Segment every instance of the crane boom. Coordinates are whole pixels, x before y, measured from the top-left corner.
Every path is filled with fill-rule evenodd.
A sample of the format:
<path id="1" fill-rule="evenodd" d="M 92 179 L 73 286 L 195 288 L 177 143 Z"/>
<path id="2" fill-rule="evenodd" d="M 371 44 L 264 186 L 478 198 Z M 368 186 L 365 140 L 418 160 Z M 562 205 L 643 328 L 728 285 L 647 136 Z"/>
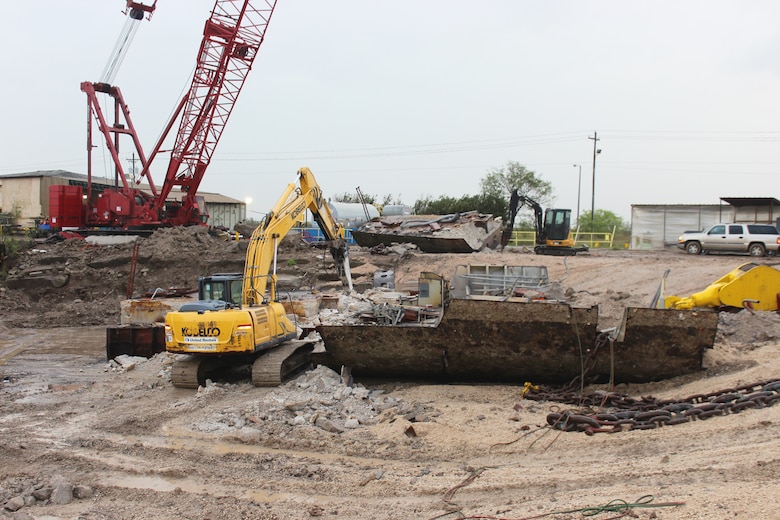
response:
<path id="1" fill-rule="evenodd" d="M 266 30 L 275 8 L 276 0 L 217 0 L 210 17 L 205 25 L 196 68 L 189 91 L 183 98 L 183 111 L 165 179 L 154 207 L 160 212 L 164 207 L 165 200 L 174 186 L 179 186 L 183 194 L 181 213 L 176 219 L 184 223 L 197 223 L 198 206 L 195 196 L 243 85 L 265 36 Z"/>
<path id="2" fill-rule="evenodd" d="M 49 216 L 55 229 L 63 221 L 83 227 L 145 229 L 169 226 L 206 224 L 208 213 L 197 191 L 256 56 L 275 8 L 276 0 L 217 0 L 204 28 L 195 71 L 190 88 L 178 104 L 151 153 L 145 153 L 130 117 L 130 112 L 119 88 L 111 83 L 140 20 L 150 18 L 156 7 L 156 0 L 150 6 L 134 0 L 126 0 L 127 24 L 117 43 L 101 82 L 83 82 L 80 87 L 87 96 L 88 121 L 87 130 L 87 188 L 84 194 L 79 188 L 63 190 L 54 185 L 50 191 Z M 93 182 L 92 167 L 93 139 L 92 124 L 96 122 L 115 167 L 113 187 Z M 178 126 L 164 180 L 158 190 L 152 178 L 151 168 L 170 132 Z M 129 139 L 134 168 L 127 173 L 120 154 L 129 151 L 123 148 Z M 103 111 L 98 94 L 107 95 L 113 99 L 113 111 Z M 176 185 L 181 189 L 181 200 L 167 200 Z M 139 187 L 143 180 L 147 181 L 150 190 L 145 191 Z M 136 159 L 140 164 L 140 170 L 135 169 Z M 82 197 L 86 198 L 86 206 L 82 207 Z"/>

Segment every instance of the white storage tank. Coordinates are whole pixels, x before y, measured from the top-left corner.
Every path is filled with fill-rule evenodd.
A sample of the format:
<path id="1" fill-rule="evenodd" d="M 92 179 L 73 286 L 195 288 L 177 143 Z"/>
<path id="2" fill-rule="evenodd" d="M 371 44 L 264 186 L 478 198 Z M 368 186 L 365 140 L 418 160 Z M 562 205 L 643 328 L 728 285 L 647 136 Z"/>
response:
<path id="1" fill-rule="evenodd" d="M 331 212 L 335 220 L 346 228 L 355 228 L 366 222 L 366 209 L 371 220 L 380 216 L 378 209 L 374 206 L 369 204 L 364 207 L 361 203 L 349 203 L 328 201 Z"/>
<path id="2" fill-rule="evenodd" d="M 411 210 L 410 206 L 401 204 L 394 205 L 385 205 L 382 209 L 382 215 L 384 216 L 407 215 L 411 215 Z"/>

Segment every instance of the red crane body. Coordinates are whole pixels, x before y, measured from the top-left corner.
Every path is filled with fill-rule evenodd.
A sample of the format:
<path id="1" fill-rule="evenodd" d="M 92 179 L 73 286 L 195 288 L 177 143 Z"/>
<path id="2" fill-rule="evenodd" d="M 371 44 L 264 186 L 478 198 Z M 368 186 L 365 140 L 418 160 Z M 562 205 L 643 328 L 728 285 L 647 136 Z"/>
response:
<path id="1" fill-rule="evenodd" d="M 168 226 L 207 224 L 208 215 L 203 200 L 196 194 L 261 44 L 277 0 L 217 0 L 205 25 L 197 59 L 197 65 L 189 90 L 181 100 L 150 155 L 144 153 L 120 89 L 107 83 L 82 82 L 81 89 L 88 98 L 87 148 L 88 152 L 88 181 L 85 195 L 69 190 L 70 196 L 86 197 L 81 227 L 107 227 L 127 229 L 145 229 Z M 115 168 L 114 186 L 110 188 L 98 187 L 92 180 L 92 130 L 93 120 L 102 134 Z M 163 183 L 158 190 L 152 178 L 150 169 L 164 142 L 178 120 L 178 129 Z M 145 179 L 150 189 L 144 191 L 131 185 L 120 157 L 120 144 L 130 138 L 134 154 L 142 169 L 131 171 L 133 184 L 138 185 Z M 155 7 L 128 0 L 127 13 L 135 21 L 150 17 Z M 99 93 L 113 98 L 113 122 L 109 122 L 100 105 Z M 68 193 L 51 193 L 53 209 L 55 198 L 68 197 Z M 57 216 L 50 212 L 53 227 L 58 227 Z M 55 207 L 72 207 L 59 199 Z M 174 187 L 179 187 L 179 193 L 171 193 Z M 59 186 L 52 189 L 72 188 Z"/>

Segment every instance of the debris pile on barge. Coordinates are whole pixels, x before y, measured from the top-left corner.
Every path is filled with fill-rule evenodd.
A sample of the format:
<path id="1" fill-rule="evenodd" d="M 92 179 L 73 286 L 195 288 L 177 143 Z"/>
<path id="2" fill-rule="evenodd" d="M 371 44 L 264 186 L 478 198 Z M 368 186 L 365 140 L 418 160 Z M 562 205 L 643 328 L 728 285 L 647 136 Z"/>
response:
<path id="1" fill-rule="evenodd" d="M 546 298 L 539 288 L 550 286 L 545 273 L 513 266 L 469 266 L 458 268 L 453 291 L 446 280 L 432 273 L 422 273 L 417 293 L 390 293 L 395 301 L 364 300 L 360 303 L 343 301 L 340 310 L 329 309 L 317 328 L 324 342 L 325 351 L 313 354 L 313 360 L 336 370 L 349 366 L 355 376 L 407 378 L 455 382 L 481 381 L 492 382 L 565 384 L 584 376 L 588 382 L 638 383 L 661 380 L 702 370 L 704 349 L 713 347 L 719 316 L 716 311 L 687 311 L 627 307 L 620 327 L 603 330 L 598 327 L 598 307 L 573 307 L 563 300 Z"/>
<path id="2" fill-rule="evenodd" d="M 429 253 L 468 253 L 490 249 L 494 249 L 500 245 L 502 223 L 500 218 L 495 218 L 491 215 L 481 214 L 476 211 L 443 215 L 402 215 L 386 216 L 366 223 L 356 230 L 352 231 L 352 235 L 358 245 L 364 247 L 387 246 L 397 243 L 411 243 L 417 246 L 421 251 Z"/>

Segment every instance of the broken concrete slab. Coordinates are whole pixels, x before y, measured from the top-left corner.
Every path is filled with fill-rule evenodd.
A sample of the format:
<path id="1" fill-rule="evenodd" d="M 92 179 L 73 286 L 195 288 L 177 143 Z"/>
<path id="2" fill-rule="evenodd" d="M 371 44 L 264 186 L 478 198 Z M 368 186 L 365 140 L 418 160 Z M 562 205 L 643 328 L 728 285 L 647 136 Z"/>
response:
<path id="1" fill-rule="evenodd" d="M 459 213 L 448 215 L 404 215 L 390 216 L 368 222 L 356 230 L 352 231 L 352 235 L 358 245 L 365 247 L 374 247 L 380 245 L 391 246 L 395 244 L 406 243 L 415 244 L 422 252 L 435 253 L 470 253 L 488 248 L 492 249 L 500 246 L 501 219 L 473 211 L 465 213 Z"/>

